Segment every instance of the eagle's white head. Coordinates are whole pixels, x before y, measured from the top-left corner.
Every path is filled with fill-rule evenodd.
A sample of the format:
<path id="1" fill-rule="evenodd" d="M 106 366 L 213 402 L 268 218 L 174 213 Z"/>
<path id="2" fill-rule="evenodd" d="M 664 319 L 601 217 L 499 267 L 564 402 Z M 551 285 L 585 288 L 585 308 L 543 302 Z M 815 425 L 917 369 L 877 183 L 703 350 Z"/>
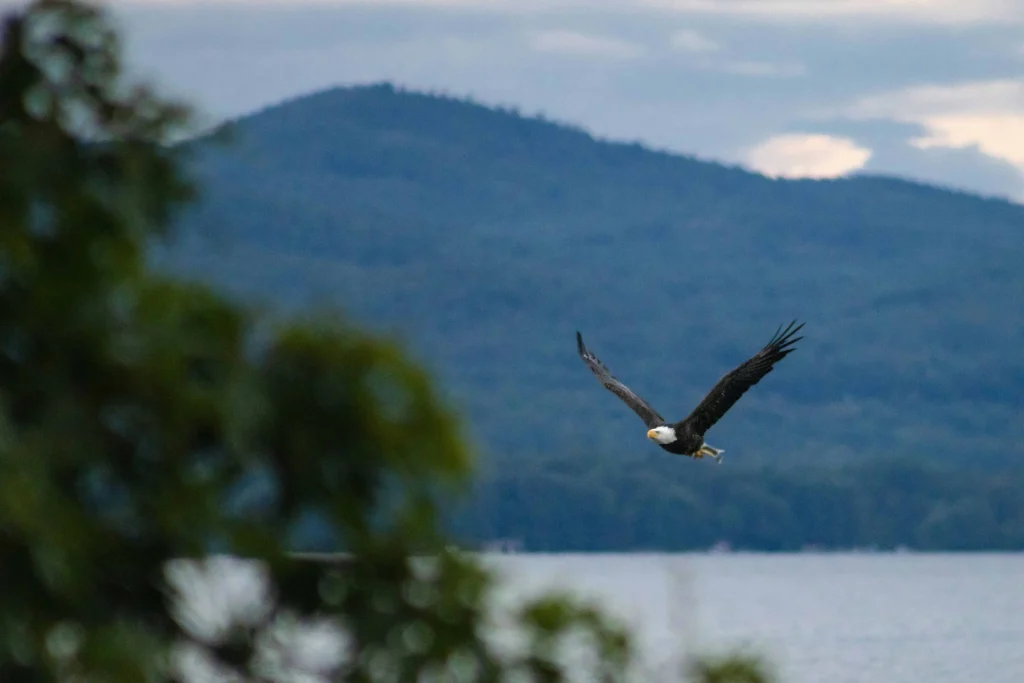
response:
<path id="1" fill-rule="evenodd" d="M 677 436 L 675 431 L 672 427 L 666 426 L 658 426 L 648 431 L 647 436 L 658 443 L 664 445 L 677 441 Z"/>

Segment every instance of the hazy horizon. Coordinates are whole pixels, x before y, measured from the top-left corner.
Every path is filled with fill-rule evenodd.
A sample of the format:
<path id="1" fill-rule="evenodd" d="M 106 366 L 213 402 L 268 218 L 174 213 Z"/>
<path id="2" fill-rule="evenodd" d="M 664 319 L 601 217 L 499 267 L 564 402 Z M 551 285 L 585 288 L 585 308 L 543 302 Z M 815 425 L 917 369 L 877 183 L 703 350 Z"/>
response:
<path id="1" fill-rule="evenodd" d="M 107 3 L 124 28 L 128 62 L 135 72 L 195 104 L 207 125 L 326 88 L 386 81 L 414 90 L 441 92 L 581 126 L 601 139 L 637 141 L 653 148 L 741 166 L 776 177 L 834 177 L 854 173 L 890 175 L 1020 201 L 1024 193 L 1024 3 L 984 0 L 967 5 L 946 0 L 835 0 L 827 4 L 794 0 L 617 0 L 540 2 L 501 0 L 323 0 L 201 3 L 169 0 L 127 0 Z M 23 4 L 0 0 L 0 8 Z"/>

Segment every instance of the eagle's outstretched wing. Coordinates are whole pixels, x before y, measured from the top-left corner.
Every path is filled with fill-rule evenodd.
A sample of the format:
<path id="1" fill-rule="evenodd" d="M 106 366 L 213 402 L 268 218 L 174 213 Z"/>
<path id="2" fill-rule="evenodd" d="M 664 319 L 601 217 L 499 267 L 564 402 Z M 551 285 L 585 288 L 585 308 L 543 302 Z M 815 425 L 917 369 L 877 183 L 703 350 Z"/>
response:
<path id="1" fill-rule="evenodd" d="M 577 343 L 579 355 L 604 386 L 627 404 L 633 411 L 637 413 L 649 428 L 659 425 L 664 424 L 664 419 L 645 401 L 612 375 L 608 369 L 584 344 L 580 334 L 577 330 Z"/>
<path id="2" fill-rule="evenodd" d="M 780 326 L 773 337 L 762 350 L 723 377 L 690 415 L 678 424 L 689 423 L 689 427 L 695 432 L 703 434 L 721 418 L 739 399 L 749 388 L 756 384 L 773 369 L 773 365 L 794 350 L 792 345 L 804 337 L 792 338 L 805 324 L 802 323 L 794 328 L 795 320 L 784 331 Z"/>

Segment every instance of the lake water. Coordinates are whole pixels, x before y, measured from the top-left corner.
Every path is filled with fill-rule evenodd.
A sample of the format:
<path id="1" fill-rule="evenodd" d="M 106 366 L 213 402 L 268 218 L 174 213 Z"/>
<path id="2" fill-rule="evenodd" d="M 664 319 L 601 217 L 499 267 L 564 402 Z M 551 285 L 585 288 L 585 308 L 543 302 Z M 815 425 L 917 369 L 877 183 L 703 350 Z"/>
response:
<path id="1" fill-rule="evenodd" d="M 1024 554 L 749 554 L 631 555 L 512 555 L 488 558 L 508 582 L 501 596 L 502 601 L 548 588 L 565 588 L 599 600 L 636 628 L 645 656 L 657 678 L 666 679 L 686 656 L 737 646 L 766 656 L 784 683 L 1024 683 Z"/>
<path id="2" fill-rule="evenodd" d="M 687 657 L 739 647 L 766 657 L 777 673 L 779 683 L 1024 683 L 1024 554 L 728 554 L 488 555 L 483 558 L 503 579 L 495 601 L 497 609 L 548 589 L 563 589 L 597 601 L 634 627 L 649 682 L 677 683 L 685 679 L 678 674 Z M 215 627 L 225 614 L 247 603 L 258 612 L 266 594 L 255 566 L 223 557 L 199 573 L 190 568 L 176 574 L 192 606 L 190 616 L 198 633 Z M 310 633 L 303 637 L 311 657 L 331 659 L 340 649 L 331 633 Z M 192 681 L 219 680 L 196 666 Z"/>

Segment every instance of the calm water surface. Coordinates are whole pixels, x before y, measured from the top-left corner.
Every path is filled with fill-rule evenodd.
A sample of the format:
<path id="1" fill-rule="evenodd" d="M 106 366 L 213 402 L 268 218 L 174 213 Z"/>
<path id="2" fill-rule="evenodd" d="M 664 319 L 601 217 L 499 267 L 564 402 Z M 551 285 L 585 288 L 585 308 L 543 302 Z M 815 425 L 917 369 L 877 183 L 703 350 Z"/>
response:
<path id="1" fill-rule="evenodd" d="M 495 555 L 483 558 L 502 578 L 494 607 L 499 620 L 504 608 L 547 589 L 564 589 L 595 600 L 632 625 L 640 641 L 643 683 L 680 683 L 682 663 L 690 656 L 740 647 L 765 656 L 778 672 L 779 683 L 1024 683 L 1024 554 L 990 554 L 938 555 L 912 554 L 865 554 Z M 191 562 L 176 562 L 169 574 L 183 598 L 176 603 L 176 617 L 200 640 L 208 639 L 233 619 L 255 624 L 270 605 L 267 581 L 255 564 L 230 558 L 213 558 L 201 567 Z M 313 670 L 328 670 L 345 651 L 343 634 L 329 627 L 316 627 L 286 637 L 295 656 Z M 195 650 L 183 654 L 180 666 L 191 683 L 222 681 Z M 516 631 L 497 626 L 491 636 L 515 644 Z"/>
<path id="2" fill-rule="evenodd" d="M 646 659 L 660 678 L 667 677 L 689 653 L 716 652 L 734 645 L 768 656 L 785 683 L 1024 683 L 1024 554 L 819 554 L 770 555 L 734 554 L 626 555 L 509 555 L 486 558 L 506 580 L 499 603 L 550 588 L 566 589 L 599 600 L 637 630 Z"/>

